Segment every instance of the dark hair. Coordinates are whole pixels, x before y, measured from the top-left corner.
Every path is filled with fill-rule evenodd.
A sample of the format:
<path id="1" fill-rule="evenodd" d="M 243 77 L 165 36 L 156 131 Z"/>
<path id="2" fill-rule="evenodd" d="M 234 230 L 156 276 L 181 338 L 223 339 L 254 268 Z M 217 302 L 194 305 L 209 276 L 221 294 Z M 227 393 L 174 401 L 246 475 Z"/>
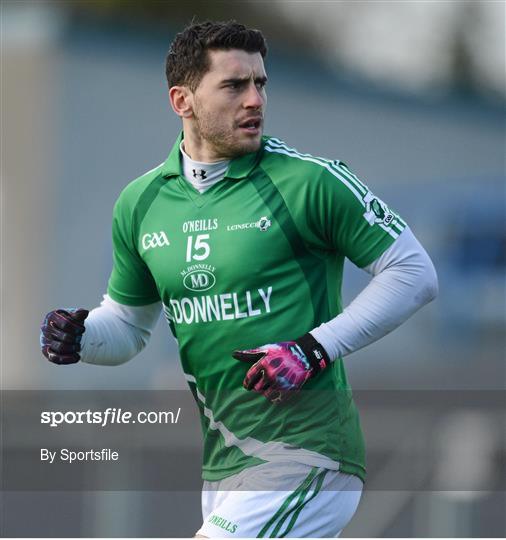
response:
<path id="1" fill-rule="evenodd" d="M 235 21 L 221 22 L 207 21 L 200 23 L 193 23 L 177 34 L 172 43 L 166 58 L 166 75 L 169 87 L 180 85 L 188 86 L 192 91 L 196 89 L 202 78 L 209 69 L 209 61 L 208 50 L 222 50 L 239 49 L 251 53 L 259 52 L 264 59 L 267 54 L 267 45 L 263 34 L 258 30 L 249 28 Z"/>

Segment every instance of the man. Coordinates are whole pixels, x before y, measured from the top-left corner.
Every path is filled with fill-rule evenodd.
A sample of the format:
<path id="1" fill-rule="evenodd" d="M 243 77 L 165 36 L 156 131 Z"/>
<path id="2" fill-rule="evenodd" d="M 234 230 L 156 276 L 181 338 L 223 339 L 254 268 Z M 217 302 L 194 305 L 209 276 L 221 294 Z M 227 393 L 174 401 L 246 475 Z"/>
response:
<path id="1" fill-rule="evenodd" d="M 104 302 L 89 314 L 86 310 L 58 310 L 48 313 L 42 327 L 41 349 L 48 360 L 62 365 L 81 361 L 98 364 L 121 364 L 144 348 L 162 307 L 179 347 L 183 371 L 201 412 L 204 435 L 203 492 L 203 524 L 197 534 L 206 537 L 337 537 L 356 511 L 365 475 L 363 438 L 341 358 L 386 335 L 437 294 L 437 280 L 432 263 L 405 223 L 364 185 L 344 163 L 301 154 L 278 139 L 263 136 L 267 78 L 263 61 L 268 51 L 262 34 L 235 22 L 191 24 L 174 39 L 166 61 L 171 107 L 182 120 L 183 129 L 166 161 L 127 186 L 115 206 L 113 224 L 114 264 Z M 374 277 L 364 290 L 343 312 L 340 293 L 345 256 Z"/>

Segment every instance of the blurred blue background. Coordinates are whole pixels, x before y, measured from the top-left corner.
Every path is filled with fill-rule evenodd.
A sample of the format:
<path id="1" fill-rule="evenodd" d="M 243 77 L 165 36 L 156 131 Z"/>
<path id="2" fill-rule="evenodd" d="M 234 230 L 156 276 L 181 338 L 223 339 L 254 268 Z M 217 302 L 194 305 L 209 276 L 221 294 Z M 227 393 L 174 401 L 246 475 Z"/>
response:
<path id="1" fill-rule="evenodd" d="M 112 206 L 124 185 L 164 160 L 181 126 L 169 107 L 164 70 L 164 58 L 172 38 L 192 18 L 234 18 L 263 30 L 271 46 L 266 65 L 269 77 L 266 132 L 305 152 L 345 161 L 370 188 L 403 216 L 429 252 L 440 277 L 440 297 L 382 341 L 345 359 L 354 390 L 505 390 L 505 295 L 506 229 L 504 4 L 491 2 L 252 2 L 230 3 L 112 2 L 2 2 L 2 222 L 1 389 L 168 389 L 185 387 L 175 345 L 163 319 L 145 352 L 117 369 L 83 365 L 62 368 L 45 363 L 39 351 L 37 328 L 44 313 L 56 307 L 99 305 L 112 265 L 110 231 Z M 7 536 L 133 536 L 192 535 L 199 524 L 198 494 L 187 494 L 189 505 L 164 501 L 159 494 L 74 494 L 66 498 L 68 520 L 47 527 L 36 513 L 16 529 L 16 513 L 28 499 L 44 515 L 62 495 L 50 494 L 41 508 L 40 495 L 18 494 L 6 498 L 12 515 Z M 504 492 L 464 497 L 428 493 L 378 492 L 365 493 L 359 512 L 344 536 L 500 536 L 504 528 Z M 343 293 L 347 304 L 367 282 L 367 274 L 348 265 Z M 167 503 L 180 518 L 180 529 L 166 528 Z"/>

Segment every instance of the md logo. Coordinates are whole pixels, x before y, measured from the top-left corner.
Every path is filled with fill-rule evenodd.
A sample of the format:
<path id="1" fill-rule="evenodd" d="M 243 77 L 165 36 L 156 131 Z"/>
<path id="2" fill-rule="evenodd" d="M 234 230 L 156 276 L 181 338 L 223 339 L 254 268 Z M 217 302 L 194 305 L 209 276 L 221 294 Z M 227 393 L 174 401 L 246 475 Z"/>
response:
<path id="1" fill-rule="evenodd" d="M 184 286 L 189 290 L 197 292 L 198 291 L 205 291 L 213 287 L 216 281 L 215 276 L 211 272 L 207 270 L 199 269 L 200 270 L 195 270 L 185 275 L 183 282 Z"/>

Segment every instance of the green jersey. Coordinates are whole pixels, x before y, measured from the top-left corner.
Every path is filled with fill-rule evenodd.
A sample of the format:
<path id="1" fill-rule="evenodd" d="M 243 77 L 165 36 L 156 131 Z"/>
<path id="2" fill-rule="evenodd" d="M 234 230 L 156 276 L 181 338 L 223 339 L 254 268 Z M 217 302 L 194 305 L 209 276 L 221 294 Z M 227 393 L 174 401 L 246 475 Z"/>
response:
<path id="1" fill-rule="evenodd" d="M 177 340 L 183 369 L 200 410 L 204 439 L 203 479 L 217 481 L 254 465 L 268 461 L 290 460 L 365 477 L 364 445 L 358 416 L 340 357 L 306 384 L 296 398 L 281 406 L 272 405 L 263 395 L 246 391 L 241 384 L 250 366 L 231 357 L 232 351 L 295 339 L 341 313 L 341 284 L 345 256 L 362 268 L 376 259 L 390 246 L 406 224 L 379 199 L 342 163 L 296 152 L 278 139 L 264 137 L 260 151 L 231 160 L 225 178 L 200 194 L 183 176 L 179 149 L 182 133 L 166 161 L 127 186 L 116 203 L 113 222 L 114 265 L 108 288 L 109 295 L 119 303 L 140 307 L 161 300 L 172 331 Z"/>

